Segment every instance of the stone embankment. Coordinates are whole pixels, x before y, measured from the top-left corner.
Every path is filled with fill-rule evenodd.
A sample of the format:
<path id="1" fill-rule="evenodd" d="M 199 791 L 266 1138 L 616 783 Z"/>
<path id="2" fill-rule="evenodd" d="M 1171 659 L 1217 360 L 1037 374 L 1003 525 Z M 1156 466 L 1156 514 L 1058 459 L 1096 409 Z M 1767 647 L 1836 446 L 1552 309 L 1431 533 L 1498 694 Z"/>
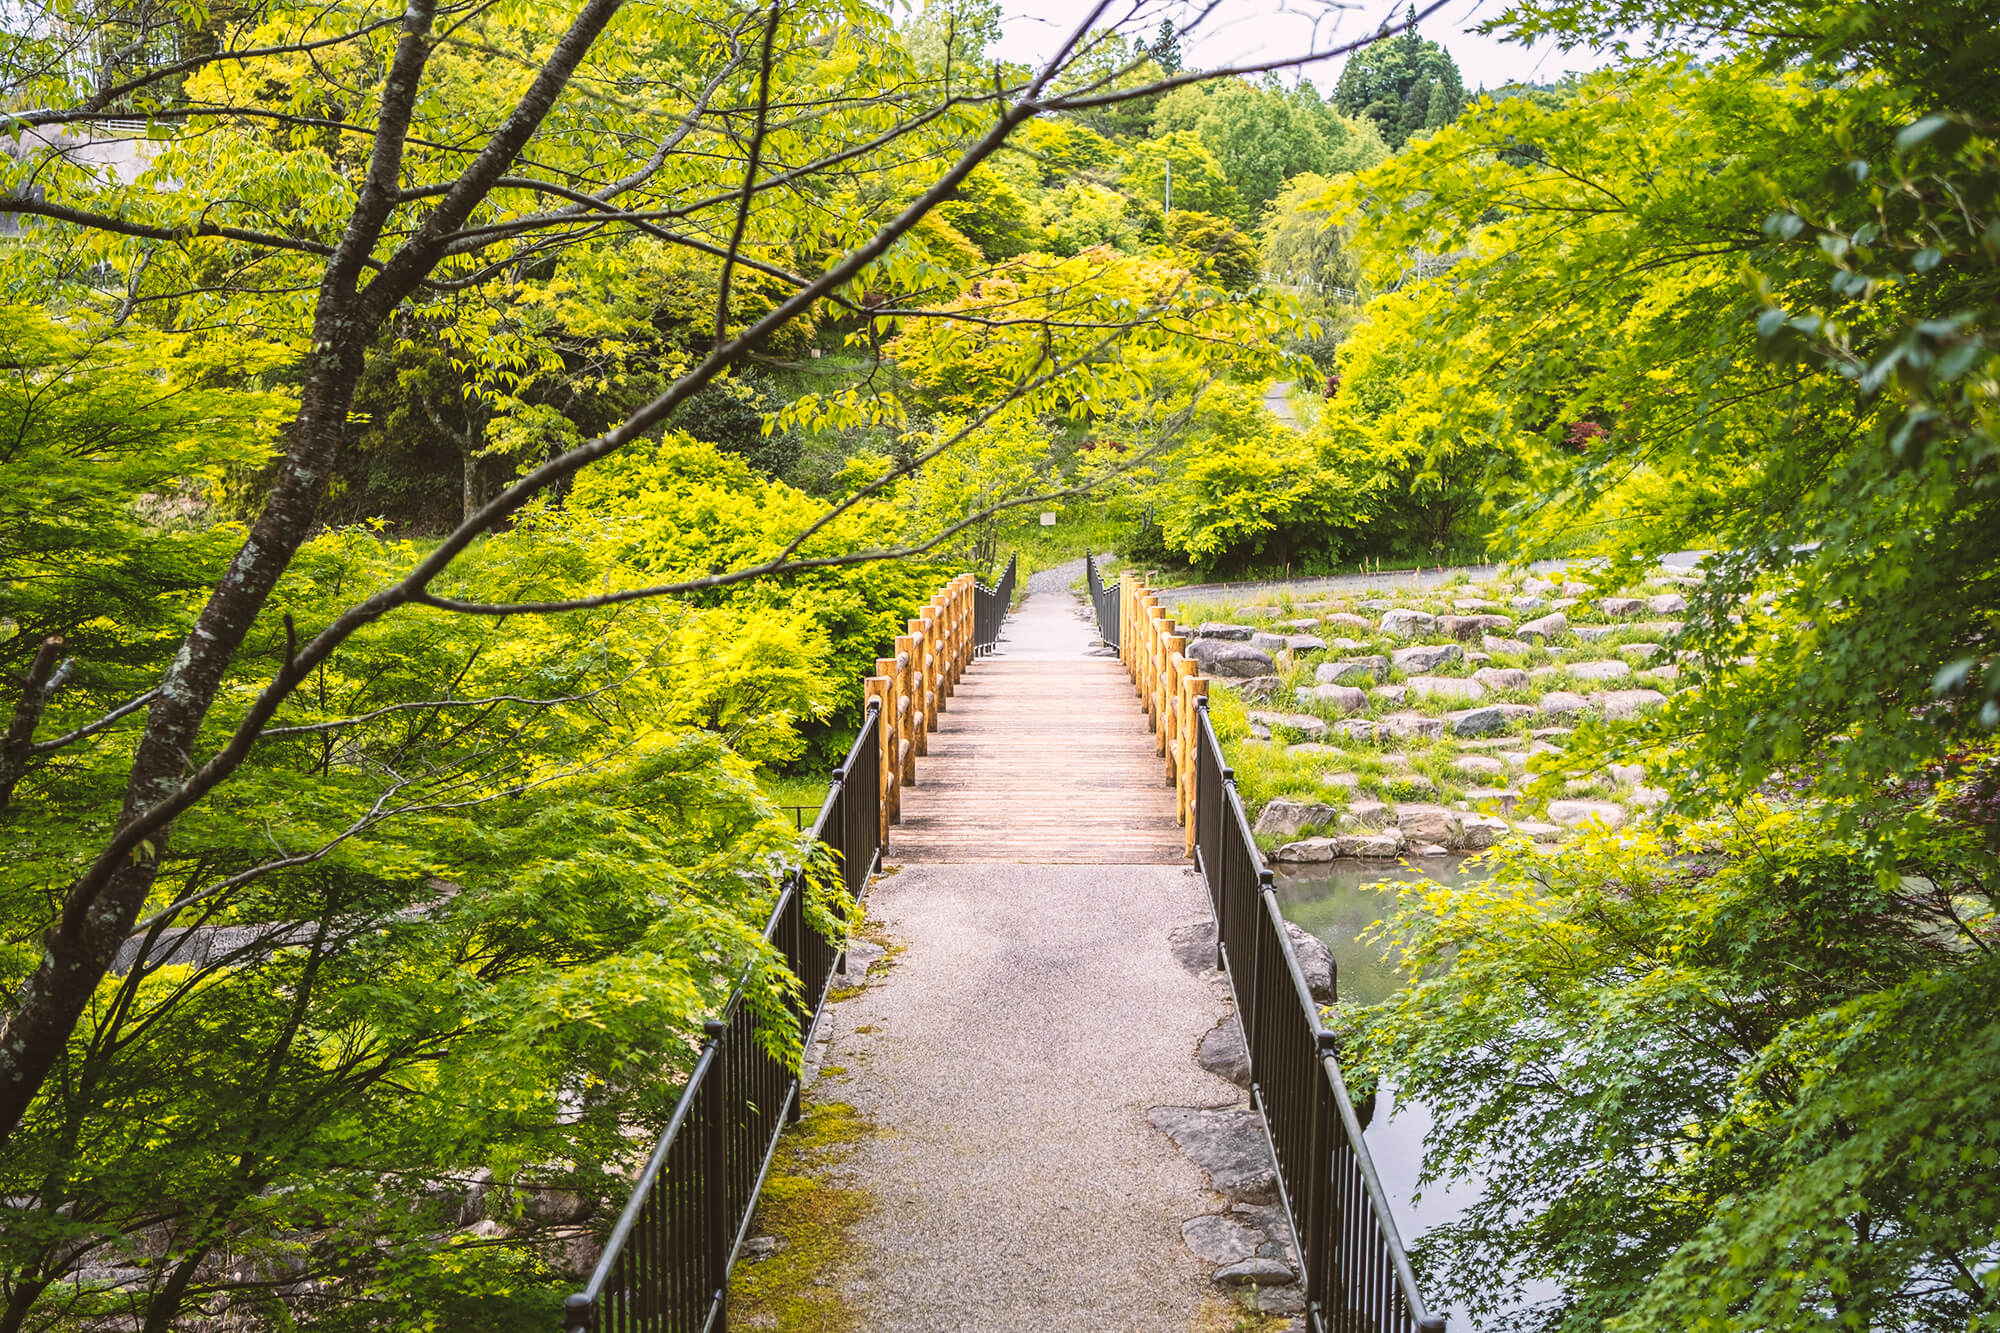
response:
<path id="1" fill-rule="evenodd" d="M 1565 780 L 1561 791 L 1530 798 L 1523 790 L 1535 772 L 1558 763 L 1584 720 L 1622 726 L 1665 705 L 1682 682 L 1673 650 L 1698 571 L 1663 567 L 1644 585 L 1610 594 L 1562 576 L 1501 577 L 1398 590 L 1393 597 L 1356 593 L 1302 597 L 1264 588 L 1251 601 L 1183 602 L 1177 619 L 1193 623 L 1189 653 L 1244 709 L 1218 702 L 1216 718 L 1255 814 L 1255 833 L 1276 863 L 1479 851 L 1512 836 L 1551 844 L 1588 820 L 1618 828 L 1663 800 L 1640 766 L 1615 763 Z"/>

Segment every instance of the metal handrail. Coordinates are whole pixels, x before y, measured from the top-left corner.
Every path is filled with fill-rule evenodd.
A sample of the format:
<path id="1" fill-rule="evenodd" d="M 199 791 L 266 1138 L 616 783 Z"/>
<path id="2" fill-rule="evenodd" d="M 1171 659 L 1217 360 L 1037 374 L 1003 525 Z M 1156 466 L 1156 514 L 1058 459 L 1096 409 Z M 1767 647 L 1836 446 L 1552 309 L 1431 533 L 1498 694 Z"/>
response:
<path id="1" fill-rule="evenodd" d="M 974 646 L 976 655 L 989 655 L 997 645 L 1000 633 L 1012 601 L 1016 578 L 1018 554 L 1012 555 L 1002 575 L 994 587 L 975 582 L 975 625 Z"/>
<path id="2" fill-rule="evenodd" d="M 782 1128 L 800 1115 L 801 1072 L 772 1056 L 759 1039 L 756 1013 L 745 1001 L 747 966 L 717 1018 L 705 1025 L 706 1041 L 660 1139 L 642 1170 L 588 1283 L 564 1303 L 565 1333 L 688 1333 L 726 1327 L 728 1273 L 746 1234 Z M 863 725 L 842 765 L 835 769 L 810 835 L 836 852 L 849 895 L 858 898 L 881 852 L 880 704 L 871 702 Z M 786 880 L 763 934 L 801 984 L 791 1012 L 805 1050 L 809 1048 L 841 954 L 837 941 L 814 929 L 805 914 L 806 883 L 801 870 Z"/>
<path id="3" fill-rule="evenodd" d="M 1100 641 L 1115 651 L 1120 648 L 1120 593 L 1116 587 L 1106 587 L 1093 554 L 1086 553 L 1086 574 L 1088 591 L 1095 613 Z"/>
<path id="4" fill-rule="evenodd" d="M 1196 699 L 1196 779 L 1193 811 L 1197 864 L 1208 888 L 1217 928 L 1217 963 L 1229 976 L 1249 1058 L 1252 1097 L 1270 1143 L 1283 1205 L 1292 1223 L 1305 1276 L 1308 1328 L 1318 1333 L 1365 1328 L 1377 1333 L 1444 1333 L 1445 1319 L 1431 1315 L 1417 1284 L 1335 1054 L 1335 1036 L 1322 1025 L 1248 820 L 1209 716 L 1206 698 Z"/>

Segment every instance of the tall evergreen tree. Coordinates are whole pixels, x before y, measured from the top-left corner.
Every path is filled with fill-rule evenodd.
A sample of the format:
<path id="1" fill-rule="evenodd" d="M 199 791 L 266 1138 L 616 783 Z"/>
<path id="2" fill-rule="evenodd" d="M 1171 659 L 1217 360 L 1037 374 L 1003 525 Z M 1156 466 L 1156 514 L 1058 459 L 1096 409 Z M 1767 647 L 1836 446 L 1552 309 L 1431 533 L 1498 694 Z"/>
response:
<path id="1" fill-rule="evenodd" d="M 1183 60 L 1176 27 L 1171 20 L 1163 19 L 1160 24 L 1155 39 L 1150 48 L 1153 59 L 1163 72 L 1169 75 L 1177 73 L 1183 68 Z"/>

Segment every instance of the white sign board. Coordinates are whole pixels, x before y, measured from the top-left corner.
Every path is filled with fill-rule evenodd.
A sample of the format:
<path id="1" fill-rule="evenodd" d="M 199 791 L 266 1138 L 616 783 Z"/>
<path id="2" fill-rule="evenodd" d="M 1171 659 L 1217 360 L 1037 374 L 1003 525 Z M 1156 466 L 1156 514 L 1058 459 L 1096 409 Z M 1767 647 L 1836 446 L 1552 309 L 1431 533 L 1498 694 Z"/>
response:
<path id="1" fill-rule="evenodd" d="M 1040 514 L 1040 526 L 1055 526 L 1057 519 L 1057 514 L 1054 512 L 1044 512 Z"/>

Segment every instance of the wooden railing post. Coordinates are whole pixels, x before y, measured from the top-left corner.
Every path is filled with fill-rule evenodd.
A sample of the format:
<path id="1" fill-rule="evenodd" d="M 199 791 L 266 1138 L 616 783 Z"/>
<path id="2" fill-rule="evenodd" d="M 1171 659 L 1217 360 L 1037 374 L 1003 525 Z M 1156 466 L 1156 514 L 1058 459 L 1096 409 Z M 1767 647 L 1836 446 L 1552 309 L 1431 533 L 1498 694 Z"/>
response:
<path id="1" fill-rule="evenodd" d="M 915 659 L 917 644 L 913 636 L 905 635 L 896 637 L 897 731 L 902 743 L 899 782 L 906 786 L 916 781 L 915 766 L 917 738 L 922 734 L 921 702 L 915 695 Z"/>
<path id="2" fill-rule="evenodd" d="M 879 702 L 877 779 L 880 816 L 879 838 L 886 847 L 890 827 L 896 820 L 897 790 L 895 752 L 893 659 L 876 659 L 876 674 L 865 681 L 867 699 Z"/>
<path id="3" fill-rule="evenodd" d="M 910 633 L 897 639 L 899 653 L 907 641 L 911 664 L 911 691 L 913 703 L 912 732 L 913 754 L 919 756 L 927 753 L 927 739 L 935 706 L 930 683 L 930 645 L 924 632 L 924 623 L 920 618 L 907 621 Z"/>

